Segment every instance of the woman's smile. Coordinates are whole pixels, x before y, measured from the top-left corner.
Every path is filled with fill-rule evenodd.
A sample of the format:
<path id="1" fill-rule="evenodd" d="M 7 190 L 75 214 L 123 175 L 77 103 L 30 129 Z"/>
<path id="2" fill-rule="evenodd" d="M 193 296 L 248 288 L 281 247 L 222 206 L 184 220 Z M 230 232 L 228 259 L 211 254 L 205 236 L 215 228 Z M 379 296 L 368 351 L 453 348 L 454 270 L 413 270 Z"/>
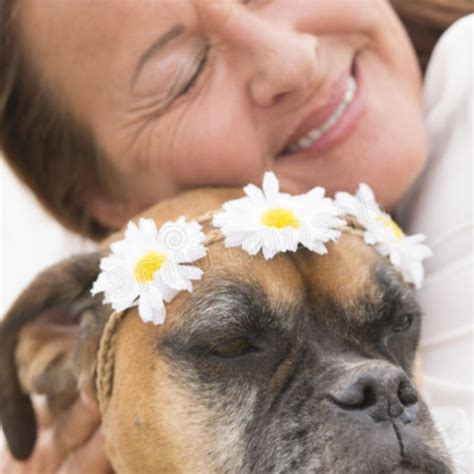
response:
<path id="1" fill-rule="evenodd" d="M 361 90 L 360 78 L 357 72 L 355 59 L 352 66 L 346 69 L 342 75 L 332 85 L 329 90 L 329 96 L 324 104 L 312 111 L 291 136 L 278 158 L 288 158 L 307 157 L 309 152 L 326 150 L 335 145 L 352 131 L 364 109 L 364 96 Z M 323 102 L 318 96 L 318 103 Z"/>

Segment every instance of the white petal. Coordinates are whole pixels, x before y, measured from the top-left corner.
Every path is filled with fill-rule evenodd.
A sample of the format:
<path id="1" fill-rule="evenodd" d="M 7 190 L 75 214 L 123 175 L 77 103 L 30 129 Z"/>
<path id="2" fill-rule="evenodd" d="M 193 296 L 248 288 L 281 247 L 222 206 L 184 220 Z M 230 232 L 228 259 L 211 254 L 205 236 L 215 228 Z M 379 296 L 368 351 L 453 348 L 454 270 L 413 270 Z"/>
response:
<path id="1" fill-rule="evenodd" d="M 124 239 L 124 240 L 117 241 L 111 244 L 110 247 L 112 253 L 111 257 L 119 258 L 124 260 L 132 257 L 136 257 L 134 247 L 129 240 Z"/>
<path id="2" fill-rule="evenodd" d="M 262 247 L 261 243 L 257 242 L 246 241 L 242 243 L 242 249 L 249 254 L 249 255 L 254 256 L 262 249 Z"/>
<path id="3" fill-rule="evenodd" d="M 158 236 L 158 240 L 161 248 L 166 252 L 185 252 L 187 248 L 189 236 L 184 227 L 177 222 L 165 222 L 160 228 Z"/>
<path id="4" fill-rule="evenodd" d="M 138 296 L 138 292 L 135 294 L 130 293 L 127 297 L 120 298 L 116 298 L 110 301 L 110 303 L 115 311 L 123 311 L 133 306 Z"/>
<path id="5" fill-rule="evenodd" d="M 123 265 L 124 260 L 121 258 L 114 255 L 110 255 L 106 257 L 101 258 L 100 265 L 101 270 L 106 272 L 110 270 L 113 270 L 118 267 L 122 267 Z"/>
<path id="6" fill-rule="evenodd" d="M 125 233 L 125 239 L 133 240 L 139 237 L 139 230 L 137 226 L 133 221 L 129 221 Z"/>
<path id="7" fill-rule="evenodd" d="M 327 249 L 325 245 L 319 241 L 314 241 L 306 244 L 304 245 L 310 250 L 318 254 L 323 255 L 328 253 Z"/>
<path id="8" fill-rule="evenodd" d="M 160 288 L 161 293 L 163 297 L 163 300 L 167 303 L 171 302 L 180 292 L 180 290 L 177 290 L 173 288 L 171 288 L 163 284 Z"/>
<path id="9" fill-rule="evenodd" d="M 375 247 L 378 252 L 383 256 L 386 257 L 390 256 L 392 248 L 390 245 L 382 242 L 383 243 L 379 243 L 375 244 Z"/>
<path id="10" fill-rule="evenodd" d="M 366 231 L 365 233 L 364 231 L 364 239 L 365 243 L 370 244 L 368 245 L 373 245 L 377 243 L 377 239 L 375 233 L 370 231 Z"/>
<path id="11" fill-rule="evenodd" d="M 180 272 L 183 279 L 194 280 L 199 280 L 201 279 L 203 274 L 203 270 L 197 267 L 189 265 L 179 265 Z"/>
<path id="12" fill-rule="evenodd" d="M 267 200 L 274 200 L 278 196 L 279 192 L 279 184 L 278 180 L 276 176 L 273 172 L 265 172 L 263 179 L 263 186 L 262 184 L 263 191 Z"/>
<path id="13" fill-rule="evenodd" d="M 398 267 L 401 265 L 402 258 L 400 252 L 399 253 L 399 248 L 395 246 L 391 246 L 390 253 L 390 260 L 392 264 Z"/>
<path id="14" fill-rule="evenodd" d="M 188 265 L 179 265 L 171 261 L 165 263 L 159 271 L 155 273 L 155 280 L 159 285 L 161 287 L 168 287 L 177 290 L 181 290 L 192 291 L 192 284 L 191 280 L 199 280 L 202 276 L 202 270 L 196 267 Z"/>
<path id="15" fill-rule="evenodd" d="M 261 189 L 256 186 L 252 184 L 250 184 L 244 187 L 244 192 L 253 203 L 259 206 L 264 206 L 266 202 L 265 197 Z M 229 202 L 238 202 L 239 204 L 243 204 L 247 198 L 242 198 Z"/>
<path id="16" fill-rule="evenodd" d="M 298 196 L 295 196 L 295 198 L 307 200 L 312 203 L 317 203 L 321 202 L 325 195 L 325 190 L 323 187 L 317 186 L 312 189 L 306 193 L 302 195 Z"/>
<path id="17" fill-rule="evenodd" d="M 413 234 L 415 235 L 406 236 L 406 240 L 413 244 L 415 244 L 423 242 L 426 240 L 426 236 L 425 235 L 420 233 L 421 234 Z"/>
<path id="18" fill-rule="evenodd" d="M 376 202 L 374 194 L 372 189 L 365 183 L 360 183 L 357 191 L 356 196 L 359 197 L 362 202 L 368 203 L 372 203 Z"/>
<path id="19" fill-rule="evenodd" d="M 413 262 L 407 269 L 404 273 L 405 274 L 405 278 L 408 282 L 413 283 L 416 289 L 421 288 L 424 277 L 424 269 L 422 264 L 418 262 Z"/>
<path id="20" fill-rule="evenodd" d="M 122 309 L 132 304 L 132 303 L 138 295 L 138 290 L 129 271 L 123 269 L 118 267 L 112 267 L 107 271 L 102 271 L 93 285 L 92 290 L 92 294 L 104 293 L 104 301 L 111 304 L 116 310 Z"/>
<path id="21" fill-rule="evenodd" d="M 148 239 L 152 240 L 157 238 L 157 233 L 158 233 L 156 224 L 154 220 L 153 219 L 145 218 L 140 218 L 138 225 L 141 233 Z"/>
<path id="22" fill-rule="evenodd" d="M 428 246 L 422 245 L 418 247 L 419 258 L 422 260 L 426 258 L 429 258 L 433 256 L 433 252 L 432 251 Z"/>
<path id="23" fill-rule="evenodd" d="M 265 260 L 268 260 L 274 257 L 275 255 L 279 250 L 275 246 L 270 243 L 266 242 L 263 242 L 263 244 L 262 249 Z"/>
<path id="24" fill-rule="evenodd" d="M 160 229 L 158 235 L 159 246 L 166 252 L 170 254 L 176 262 L 192 262 L 204 257 L 208 251 L 203 244 L 205 237 L 201 225 L 196 222 L 186 222 L 184 216 L 173 222 L 166 222 Z"/>
<path id="25" fill-rule="evenodd" d="M 336 206 L 340 208 L 342 212 L 348 214 L 352 215 L 356 215 L 356 210 L 355 197 L 350 194 L 346 192 L 338 192 L 335 194 L 335 198 L 334 202 Z"/>
<path id="26" fill-rule="evenodd" d="M 150 285 L 147 291 L 143 292 L 140 297 L 139 302 L 139 312 L 140 316 L 145 323 L 150 322 L 157 324 L 162 324 L 165 319 L 166 313 L 161 293 L 159 291 L 155 286 Z"/>
<path id="27" fill-rule="evenodd" d="M 247 234 L 246 234 L 235 233 L 228 236 L 230 237 L 226 237 L 224 243 L 226 248 L 229 248 L 238 247 L 242 246 L 244 241 Z"/>
<path id="28" fill-rule="evenodd" d="M 91 294 L 94 296 L 101 292 L 105 292 L 107 288 L 106 282 L 105 279 L 105 275 L 102 273 L 100 273 L 97 278 L 93 284 L 91 291 Z"/>

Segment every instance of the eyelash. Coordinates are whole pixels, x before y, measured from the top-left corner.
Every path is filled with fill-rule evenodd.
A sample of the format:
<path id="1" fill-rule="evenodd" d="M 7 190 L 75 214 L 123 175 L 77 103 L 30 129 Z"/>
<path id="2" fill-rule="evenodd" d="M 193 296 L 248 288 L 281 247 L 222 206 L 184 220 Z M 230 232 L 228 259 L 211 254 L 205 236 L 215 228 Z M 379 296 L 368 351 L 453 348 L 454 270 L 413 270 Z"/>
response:
<path id="1" fill-rule="evenodd" d="M 186 83 L 177 96 L 182 96 L 187 94 L 195 85 L 204 70 L 207 63 L 208 55 L 208 48 L 206 48 L 197 66 L 189 80 Z"/>
<path id="2" fill-rule="evenodd" d="M 207 63 L 208 55 L 208 48 L 206 48 L 194 72 L 191 77 L 188 81 L 179 92 L 176 97 L 185 96 L 194 86 L 199 78 L 201 74 L 204 70 Z M 250 4 L 256 0 L 242 0 L 242 4 L 245 5 Z"/>

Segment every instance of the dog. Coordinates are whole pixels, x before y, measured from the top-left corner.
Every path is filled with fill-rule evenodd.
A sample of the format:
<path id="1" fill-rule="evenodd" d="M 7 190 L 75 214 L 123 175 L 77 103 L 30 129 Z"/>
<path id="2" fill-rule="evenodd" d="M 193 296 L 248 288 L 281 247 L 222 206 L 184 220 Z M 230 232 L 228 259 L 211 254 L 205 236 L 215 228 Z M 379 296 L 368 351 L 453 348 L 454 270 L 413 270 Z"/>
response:
<path id="1" fill-rule="evenodd" d="M 0 332 L 0 410 L 2 425 L 12 454 L 20 460 L 29 457 L 36 440 L 36 425 L 30 393 L 43 393 L 61 409 L 80 386 L 90 385 L 99 398 L 109 457 L 116 472 L 125 473 L 415 473 L 451 473 L 452 464 L 427 408 L 414 384 L 415 360 L 422 316 L 412 289 L 405 284 L 395 268 L 357 235 L 345 232 L 324 256 L 305 250 L 281 253 L 270 260 L 225 247 L 221 241 L 209 247 L 208 256 L 198 262 L 205 274 L 191 293 L 181 292 L 167 307 L 167 322 L 158 326 L 143 323 L 134 307 L 118 316 L 89 291 L 98 274 L 100 259 L 109 252 L 110 243 L 123 237 L 118 232 L 100 246 L 97 252 L 73 257 L 46 270 L 23 292 L 2 321 Z M 221 206 L 223 202 L 241 196 L 241 190 L 209 188 L 187 192 L 161 203 L 142 215 L 153 219 L 158 226 L 183 214 L 190 220 Z"/>

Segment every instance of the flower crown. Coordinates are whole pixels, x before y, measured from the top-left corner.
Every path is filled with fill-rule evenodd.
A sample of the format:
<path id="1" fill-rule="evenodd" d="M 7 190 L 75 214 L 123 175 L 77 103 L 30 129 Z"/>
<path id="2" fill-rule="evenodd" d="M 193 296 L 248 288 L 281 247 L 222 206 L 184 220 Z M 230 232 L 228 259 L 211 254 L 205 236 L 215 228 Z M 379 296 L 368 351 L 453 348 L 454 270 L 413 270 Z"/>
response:
<path id="1" fill-rule="evenodd" d="M 208 246 L 223 239 L 225 247 L 239 247 L 251 255 L 255 255 L 261 251 L 265 259 L 272 259 L 278 252 L 296 251 L 300 245 L 318 254 L 327 254 L 326 242 L 336 242 L 348 225 L 347 216 L 356 221 L 365 242 L 373 246 L 399 270 L 406 282 L 420 288 L 424 277 L 423 260 L 431 255 L 430 249 L 423 243 L 425 236 L 421 234 L 406 236 L 397 224 L 378 205 L 369 186 L 361 184 L 355 196 L 341 191 L 333 199 L 326 197 L 324 188 L 316 187 L 305 194 L 295 196 L 280 192 L 278 180 L 271 171 L 264 174 L 262 189 L 250 184 L 244 187 L 244 197 L 224 203 L 220 212 L 211 212 L 189 222 L 183 217 L 165 223 L 158 229 L 153 219 L 140 218 L 137 225 L 129 221 L 124 239 L 111 244 L 111 255 L 102 258 L 100 265 L 101 271 L 91 290 L 92 294 L 104 293 L 104 303 L 110 304 L 116 312 L 137 305 L 142 321 L 161 325 L 165 320 L 166 314 L 165 303 L 169 303 L 181 290 L 192 291 L 192 281 L 201 279 L 204 271 L 190 264 L 206 256 Z M 207 234 L 203 233 L 201 224 L 211 220 L 215 229 Z"/>

